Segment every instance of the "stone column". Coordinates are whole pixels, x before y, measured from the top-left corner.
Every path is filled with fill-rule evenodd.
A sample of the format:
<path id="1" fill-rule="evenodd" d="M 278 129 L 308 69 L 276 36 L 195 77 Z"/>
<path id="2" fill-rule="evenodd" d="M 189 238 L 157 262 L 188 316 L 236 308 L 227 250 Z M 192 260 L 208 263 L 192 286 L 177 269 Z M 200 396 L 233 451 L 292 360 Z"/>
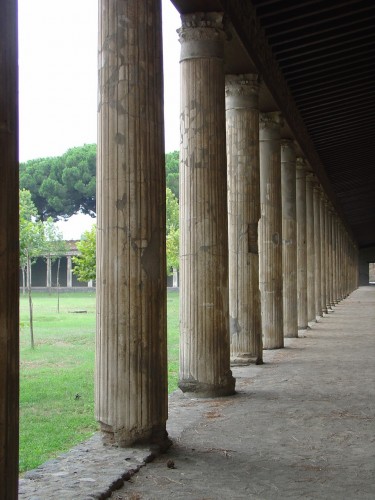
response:
<path id="1" fill-rule="evenodd" d="M 282 209 L 282 240 L 283 244 L 282 248 L 283 268 L 283 313 L 284 337 L 298 337 L 297 304 L 297 259 L 296 226 L 296 156 L 292 140 L 283 140 L 281 143 L 281 187 Z"/>
<path id="2" fill-rule="evenodd" d="M 330 223 L 329 206 L 329 202 L 327 198 L 325 200 L 325 268 L 326 282 L 325 280 L 326 286 L 326 304 L 327 312 L 332 312 L 331 295 L 331 259 L 330 236 Z"/>
<path id="3" fill-rule="evenodd" d="M 257 75 L 249 74 L 245 75 L 227 75 L 226 80 L 226 119 L 227 141 L 228 199 L 229 271 L 229 296 L 231 359 L 232 365 L 245 365 L 251 363 L 262 364 L 262 342 L 259 279 L 258 224 L 260 216 L 259 167 L 259 84 Z"/>
<path id="4" fill-rule="evenodd" d="M 1 4 L 0 27 L 1 38 L 0 49 L 0 163 L 1 167 L 0 198 L 0 361 L 0 499 L 13 500 L 18 498 L 18 426 L 19 404 L 19 246 L 18 229 L 19 225 L 18 154 L 18 72 L 17 3 L 13 0 L 4 0 Z"/>
<path id="5" fill-rule="evenodd" d="M 181 139 L 180 162 L 180 377 L 179 388 L 195 397 L 215 397 L 233 394 L 235 382 L 230 369 L 228 268 L 227 182 L 225 120 L 225 86 L 223 66 L 224 44 L 225 37 L 222 21 L 222 14 L 211 12 L 182 16 L 182 27 L 179 31 L 181 47 Z"/>
<path id="6" fill-rule="evenodd" d="M 322 313 L 328 313 L 326 302 L 326 247 L 325 232 L 326 228 L 325 221 L 325 196 L 323 191 L 321 191 L 320 202 L 320 234 L 321 272 L 321 305 Z"/>
<path id="7" fill-rule="evenodd" d="M 97 318 L 96 417 L 100 423 L 104 441 L 124 447 L 136 442 L 147 442 L 164 449 L 169 444 L 166 431 L 167 407 L 166 293 L 165 227 L 165 185 L 162 60 L 161 3 L 156 0 L 99 0 L 99 98 L 97 172 Z"/>
<path id="8" fill-rule="evenodd" d="M 283 288 L 282 275 L 282 226 L 281 203 L 281 164 L 280 131 L 282 120 L 279 112 L 261 114 L 260 121 L 260 183 L 261 217 L 259 228 L 260 262 L 260 281 L 261 299 L 263 342 L 264 349 L 284 348 L 283 325 L 283 303 L 282 292 Z"/>
<path id="9" fill-rule="evenodd" d="M 335 304 L 338 304 L 340 300 L 339 297 L 338 272 L 339 274 L 339 256 L 338 233 L 338 217 L 335 212 L 333 215 L 333 235 L 334 257 L 334 263 L 333 261 L 334 267 L 334 300 Z"/>
<path id="10" fill-rule="evenodd" d="M 67 255 L 66 257 L 67 261 L 67 288 L 72 288 L 72 257 L 71 255 Z"/>
<path id="11" fill-rule="evenodd" d="M 173 273 L 172 275 L 173 279 L 173 283 L 172 283 L 174 288 L 178 288 L 179 284 L 178 283 L 178 270 L 175 268 L 173 268 Z"/>
<path id="12" fill-rule="evenodd" d="M 313 186 L 313 197 L 314 219 L 314 260 L 315 282 L 315 313 L 316 317 L 323 315 L 321 303 L 321 245 L 320 222 L 320 190 L 319 185 L 316 179 Z"/>
<path id="13" fill-rule="evenodd" d="M 296 195 L 297 213 L 297 285 L 298 307 L 298 329 L 306 329 L 308 326 L 307 301 L 307 260 L 306 237 L 306 165 L 303 159 L 299 157 L 297 160 Z"/>
<path id="14" fill-rule="evenodd" d="M 331 207 L 330 212 L 330 238 L 331 246 L 330 244 L 331 250 L 331 274 L 330 272 L 331 280 L 331 294 L 330 298 L 332 307 L 336 305 L 335 286 L 335 251 L 334 228 L 334 218 L 335 216 L 333 207 Z"/>
<path id="15" fill-rule="evenodd" d="M 52 257 L 48 256 L 46 258 L 46 285 L 47 289 L 50 289 L 52 285 L 51 274 L 51 258 Z"/>
<path id="16" fill-rule="evenodd" d="M 306 175 L 306 240 L 307 262 L 307 315 L 308 321 L 316 321 L 315 300 L 315 252 L 314 241 L 315 237 L 314 232 L 314 214 L 313 191 L 314 176 L 311 172 Z"/>

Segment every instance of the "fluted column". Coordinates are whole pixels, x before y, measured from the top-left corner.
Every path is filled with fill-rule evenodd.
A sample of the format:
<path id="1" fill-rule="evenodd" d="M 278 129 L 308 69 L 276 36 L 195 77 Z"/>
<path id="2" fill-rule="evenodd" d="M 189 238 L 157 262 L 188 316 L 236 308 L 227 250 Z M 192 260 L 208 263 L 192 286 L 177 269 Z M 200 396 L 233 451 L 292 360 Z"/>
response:
<path id="1" fill-rule="evenodd" d="M 0 167 L 1 172 L 0 191 L 0 346 L 0 498 L 6 500 L 14 500 L 18 498 L 18 446 L 19 384 L 19 243 L 18 230 L 19 226 L 18 151 L 18 48 L 17 25 L 17 2 L 13 0 L 5 0 L 1 2 L 0 26 Z"/>
<path id="2" fill-rule="evenodd" d="M 339 291 L 339 239 L 338 234 L 339 220 L 337 214 L 334 214 L 333 222 L 334 236 L 334 300 L 336 304 L 340 302 Z"/>
<path id="3" fill-rule="evenodd" d="M 196 397 L 212 397 L 228 395 L 234 392 L 234 380 L 230 368 L 228 272 L 227 179 L 226 159 L 225 86 L 223 66 L 224 36 L 222 14 L 211 12 L 182 16 L 182 27 L 179 31 L 181 46 L 181 138 L 180 163 L 180 373 L 179 388 Z"/>
<path id="4" fill-rule="evenodd" d="M 325 232 L 326 228 L 325 219 L 325 196 L 323 191 L 321 191 L 320 202 L 320 233 L 321 267 L 321 298 L 320 296 L 322 313 L 328 313 L 326 301 L 326 281 L 327 277 L 326 272 L 326 243 Z"/>
<path id="5" fill-rule="evenodd" d="M 51 258 L 52 257 L 48 256 L 46 258 L 46 288 L 49 289 L 50 289 L 52 285 L 52 281 L 51 276 L 52 275 L 51 268 Z"/>
<path id="6" fill-rule="evenodd" d="M 165 230 L 165 185 L 162 60 L 161 5 L 159 1 L 143 0 L 99 0 L 99 96 L 97 174 L 97 322 L 96 417 L 100 423 L 104 441 L 126 447 L 135 442 L 150 442 L 164 449 L 168 444 L 166 431 L 167 409 L 166 293 Z"/>
<path id="7" fill-rule="evenodd" d="M 335 214 L 333 205 L 330 212 L 330 221 L 331 231 L 330 229 L 331 237 L 331 264 L 332 268 L 331 273 L 331 302 L 332 306 L 336 306 L 337 302 L 335 287 L 335 278 L 336 262 L 336 258 L 335 251 L 336 253 L 335 232 Z"/>
<path id="8" fill-rule="evenodd" d="M 260 216 L 259 163 L 259 87 L 258 76 L 253 74 L 226 76 L 226 122 L 228 186 L 228 233 L 229 255 L 229 306 L 230 320 L 231 362 L 234 366 L 252 363 L 262 364 L 262 344 L 259 278 L 258 223 Z"/>
<path id="9" fill-rule="evenodd" d="M 314 261 L 315 283 L 315 313 L 316 317 L 323 315 L 321 302 L 321 245 L 320 222 L 320 190 L 319 185 L 316 179 L 313 185 L 313 197 L 314 219 Z"/>
<path id="10" fill-rule="evenodd" d="M 331 295 L 331 258 L 330 235 L 330 225 L 329 202 L 327 197 L 325 200 L 325 262 L 325 267 L 326 283 L 325 281 L 326 289 L 326 304 L 327 312 L 332 312 Z"/>
<path id="11" fill-rule="evenodd" d="M 67 255 L 66 258 L 67 263 L 66 276 L 67 288 L 72 288 L 72 257 L 71 255 Z"/>
<path id="12" fill-rule="evenodd" d="M 297 213 L 297 286 L 298 308 L 298 329 L 306 329 L 308 326 L 307 301 L 307 261 L 306 238 L 306 165 L 303 159 L 299 157 L 297 160 L 296 197 Z"/>
<path id="13" fill-rule="evenodd" d="M 316 321 L 315 302 L 315 252 L 314 241 L 315 237 L 314 232 L 314 214 L 313 191 L 313 187 L 314 177 L 312 173 L 308 173 L 306 177 L 306 236 L 307 270 L 307 315 L 308 321 Z"/>
<path id="14" fill-rule="evenodd" d="M 282 209 L 282 249 L 283 271 L 283 315 L 284 337 L 298 337 L 297 300 L 297 264 L 296 221 L 296 156 L 292 140 L 281 140 L 281 187 Z"/>
<path id="15" fill-rule="evenodd" d="M 282 227 L 281 204 L 281 172 L 280 131 L 282 120 L 279 112 L 261 114 L 260 121 L 260 184 L 261 216 L 259 228 L 260 262 L 260 281 L 263 339 L 263 347 L 267 349 L 282 348 L 284 344 L 283 329 L 283 305 L 282 292 L 283 288 L 282 277 Z"/>

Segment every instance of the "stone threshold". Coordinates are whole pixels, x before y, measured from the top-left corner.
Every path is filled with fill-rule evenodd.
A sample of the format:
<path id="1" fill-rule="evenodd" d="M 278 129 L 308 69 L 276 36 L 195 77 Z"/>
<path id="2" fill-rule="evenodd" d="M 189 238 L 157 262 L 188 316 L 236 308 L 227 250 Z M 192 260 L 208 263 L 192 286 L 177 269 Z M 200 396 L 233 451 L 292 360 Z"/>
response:
<path id="1" fill-rule="evenodd" d="M 54 459 L 48 461 L 33 470 L 26 472 L 19 481 L 19 499 L 26 500 L 49 500 L 53 498 L 64 500 L 99 500 L 109 498 L 113 492 L 118 489 L 144 466 L 155 458 L 155 453 L 146 446 L 127 448 L 120 448 L 112 446 L 104 446 L 101 440 L 100 433 L 96 433 L 93 437 Z"/>

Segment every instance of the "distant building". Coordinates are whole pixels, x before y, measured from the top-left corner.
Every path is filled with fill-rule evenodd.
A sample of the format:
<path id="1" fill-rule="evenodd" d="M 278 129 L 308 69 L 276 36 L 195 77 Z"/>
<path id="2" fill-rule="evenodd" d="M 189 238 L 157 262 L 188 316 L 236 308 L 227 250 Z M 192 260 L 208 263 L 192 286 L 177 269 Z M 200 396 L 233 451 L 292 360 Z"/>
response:
<path id="1" fill-rule="evenodd" d="M 60 258 L 60 266 L 59 266 L 57 257 L 56 259 L 49 257 L 38 257 L 31 267 L 31 284 L 32 288 L 42 288 L 49 289 L 59 287 L 68 289 L 81 288 L 93 288 L 95 285 L 95 281 L 85 282 L 78 281 L 77 276 L 73 272 L 74 265 L 72 261 L 73 256 L 78 255 L 77 242 L 78 240 L 70 240 L 65 242 L 69 245 L 69 249 L 65 255 Z M 23 287 L 24 283 L 24 278 L 22 270 L 20 270 L 20 286 Z M 59 277 L 58 274 L 58 266 L 59 268 Z"/>

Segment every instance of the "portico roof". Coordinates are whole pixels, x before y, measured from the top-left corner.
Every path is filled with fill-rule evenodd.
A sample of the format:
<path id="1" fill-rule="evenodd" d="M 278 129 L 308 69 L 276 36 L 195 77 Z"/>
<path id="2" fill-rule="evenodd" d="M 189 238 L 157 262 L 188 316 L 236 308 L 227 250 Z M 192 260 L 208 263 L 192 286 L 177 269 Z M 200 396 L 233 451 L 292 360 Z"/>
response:
<path id="1" fill-rule="evenodd" d="M 375 246 L 375 85 L 375 3 L 367 0 L 337 0 L 333 3 L 322 0 L 287 1 L 283 0 L 173 0 L 173 4 L 182 13 L 201 11 L 224 11 L 227 18 L 228 41 L 226 55 L 226 72 L 246 72 L 257 71 L 262 76 L 264 84 L 261 96 L 261 107 L 263 111 L 280 109 L 286 121 L 283 136 L 296 139 L 300 150 L 315 171 L 323 187 L 360 247 Z"/>

